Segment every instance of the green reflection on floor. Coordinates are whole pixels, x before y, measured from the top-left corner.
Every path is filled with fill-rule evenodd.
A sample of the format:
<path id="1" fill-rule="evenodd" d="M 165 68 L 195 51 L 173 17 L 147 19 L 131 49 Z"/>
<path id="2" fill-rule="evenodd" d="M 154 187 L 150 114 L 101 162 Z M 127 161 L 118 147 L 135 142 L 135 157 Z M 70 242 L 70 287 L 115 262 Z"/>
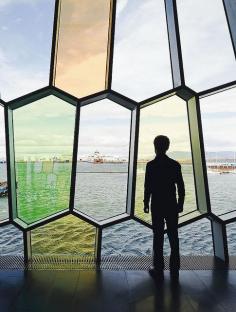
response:
<path id="1" fill-rule="evenodd" d="M 71 215 L 64 217 L 32 231 L 31 233 L 32 255 L 62 255 L 85 256 L 94 256 L 96 233 L 96 228 L 89 224 L 83 221 L 76 217 Z"/>
<path id="2" fill-rule="evenodd" d="M 17 197 L 18 217 L 27 223 L 30 224 L 44 218 L 68 208 L 69 202 L 71 178 L 71 162 L 39 161 L 33 162 L 16 162 L 17 180 Z"/>

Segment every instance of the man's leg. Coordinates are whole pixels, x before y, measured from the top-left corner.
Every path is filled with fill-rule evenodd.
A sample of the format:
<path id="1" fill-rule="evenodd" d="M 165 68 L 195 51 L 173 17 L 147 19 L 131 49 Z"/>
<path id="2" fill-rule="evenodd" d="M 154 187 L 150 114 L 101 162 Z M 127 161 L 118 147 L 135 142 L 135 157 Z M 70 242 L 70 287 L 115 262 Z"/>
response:
<path id="1" fill-rule="evenodd" d="M 171 213 L 165 216 L 167 228 L 167 232 L 170 244 L 171 249 L 170 262 L 170 269 L 173 270 L 178 270 L 180 267 L 180 262 L 179 247 L 178 228 L 178 213 Z"/>
<path id="2" fill-rule="evenodd" d="M 155 269 L 159 270 L 163 270 L 164 268 L 163 246 L 164 242 L 164 217 L 160 214 L 156 215 L 152 215 L 153 233 L 153 264 Z"/>

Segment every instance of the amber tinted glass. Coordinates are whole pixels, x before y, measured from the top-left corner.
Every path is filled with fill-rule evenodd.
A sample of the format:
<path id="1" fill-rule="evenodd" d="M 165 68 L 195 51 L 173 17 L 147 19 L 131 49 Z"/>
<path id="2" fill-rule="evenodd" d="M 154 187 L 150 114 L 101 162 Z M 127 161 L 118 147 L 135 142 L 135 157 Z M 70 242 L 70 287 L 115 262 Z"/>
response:
<path id="1" fill-rule="evenodd" d="M 32 231 L 31 233 L 32 255 L 62 255 L 85 256 L 94 256 L 95 244 L 96 232 L 96 228 L 74 216 L 70 215 L 70 216 L 65 217 L 38 228 Z"/>
<path id="2" fill-rule="evenodd" d="M 109 32 L 110 0 L 61 0 L 60 19 L 58 37 L 58 46 L 55 69 L 55 85 L 60 88 L 78 97 L 82 97 L 105 89 L 106 76 L 107 51 Z"/>

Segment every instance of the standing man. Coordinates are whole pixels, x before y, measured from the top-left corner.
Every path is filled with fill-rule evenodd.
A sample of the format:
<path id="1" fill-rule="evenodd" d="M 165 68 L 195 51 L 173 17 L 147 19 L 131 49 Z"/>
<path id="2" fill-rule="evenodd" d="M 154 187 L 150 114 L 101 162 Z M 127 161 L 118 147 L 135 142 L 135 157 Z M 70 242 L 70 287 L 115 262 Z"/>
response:
<path id="1" fill-rule="evenodd" d="M 154 145 L 156 156 L 153 160 L 147 163 L 146 169 L 144 189 L 144 212 L 149 213 L 150 198 L 151 200 L 151 210 L 153 230 L 153 262 L 154 268 L 149 272 L 163 276 L 164 262 L 163 252 L 164 236 L 164 220 L 166 223 L 168 236 L 171 249 L 170 262 L 170 272 L 173 277 L 178 277 L 180 263 L 178 229 L 178 213 L 182 212 L 184 203 L 185 193 L 184 183 L 181 170 L 181 165 L 176 161 L 168 157 L 166 154 L 170 144 L 169 137 L 162 135 L 160 135 L 154 138 Z M 176 187 L 177 185 L 178 199 L 176 196 Z"/>

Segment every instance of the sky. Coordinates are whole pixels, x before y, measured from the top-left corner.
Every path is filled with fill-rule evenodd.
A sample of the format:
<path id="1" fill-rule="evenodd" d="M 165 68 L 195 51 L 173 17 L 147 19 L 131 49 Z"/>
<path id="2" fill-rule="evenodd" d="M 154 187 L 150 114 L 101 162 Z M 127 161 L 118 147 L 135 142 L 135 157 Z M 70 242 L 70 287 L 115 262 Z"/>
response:
<path id="1" fill-rule="evenodd" d="M 135 100 L 140 101 L 164 91 L 172 88 L 169 53 L 163 1 L 153 0 L 118 0 L 113 69 L 113 89 Z M 51 48 L 54 0 L 0 0 L 0 92 L 3 99 L 7 101 L 48 84 Z M 236 66 L 221 0 L 177 0 L 186 83 L 197 91 L 236 79 Z M 103 88 L 107 34 L 106 30 L 108 9 L 107 0 L 91 1 L 84 1 L 67 0 L 68 7 L 62 11 L 62 27 L 59 39 L 57 82 L 66 91 L 81 95 Z M 201 106 L 204 116 L 205 141 L 209 150 L 224 149 L 235 149 L 234 139 L 230 129 L 234 129 L 235 110 L 233 110 L 235 94 L 229 91 L 201 100 Z M 92 144 L 95 128 L 97 137 L 104 137 L 104 128 L 109 128 L 115 115 L 116 124 L 119 129 L 128 129 L 124 123 L 124 111 L 114 109 L 114 113 L 109 109 L 95 104 L 83 109 L 86 121 L 86 109 L 94 126 L 90 126 L 89 138 L 83 139 Z M 36 144 L 23 139 L 28 136 L 23 112 L 28 108 L 23 108 L 15 112 L 24 120 L 18 123 L 19 128 L 18 132 L 21 145 L 25 144 L 25 153 L 39 153 L 36 145 L 48 146 L 48 153 L 50 154 L 51 137 L 44 134 L 44 138 L 38 136 Z M 181 133 L 187 119 L 186 115 L 176 117 L 177 105 L 165 104 L 172 109 L 166 110 L 169 115 L 162 119 L 162 130 L 167 132 L 175 126 Z M 39 127 L 31 122 L 34 111 L 47 121 L 46 110 L 39 100 L 31 106 L 38 109 L 28 109 L 28 126 Z M 182 142 L 172 130 L 171 137 L 174 150 L 188 150 L 188 144 L 184 137 Z M 119 153 L 114 144 L 111 149 L 111 140 L 120 146 L 119 154 L 126 154 L 126 149 L 111 135 L 104 144 L 111 153 Z M 152 121 L 157 127 L 158 132 L 163 110 L 159 104 Z M 144 141 L 152 142 L 154 133 L 145 131 Z M 225 131 L 215 133 L 215 124 Z M 127 130 L 120 130 L 125 142 Z M 107 116 L 106 120 L 101 119 L 100 110 Z M 49 100 L 47 110 L 54 110 L 49 105 L 53 101 Z M 0 139 L 0 146 L 3 146 L 2 133 Z M 147 154 L 151 154 L 151 148 L 147 147 Z M 0 130 L 4 126 L 0 118 Z M 62 144 L 64 154 L 67 145 Z M 86 153 L 85 143 L 83 153 Z M 97 9 L 101 4 L 102 10 Z M 80 11 L 76 11 L 79 5 Z"/>
<path id="2" fill-rule="evenodd" d="M 180 151 L 189 153 L 191 151 L 190 144 L 189 132 L 187 116 L 187 109 L 185 101 L 176 96 L 173 96 L 166 99 L 146 107 L 141 110 L 140 117 L 139 143 L 138 154 L 138 160 L 144 160 L 142 159 L 148 160 L 152 159 L 155 155 L 154 151 L 153 142 L 154 138 L 158 135 L 167 135 L 170 139 L 170 147 L 168 153 L 174 155 L 175 152 Z"/>
<path id="3" fill-rule="evenodd" d="M 0 95 L 3 100 L 7 101 L 38 89 L 48 85 L 52 36 L 52 31 L 54 12 L 54 0 L 1 0 L 0 3 Z"/>

